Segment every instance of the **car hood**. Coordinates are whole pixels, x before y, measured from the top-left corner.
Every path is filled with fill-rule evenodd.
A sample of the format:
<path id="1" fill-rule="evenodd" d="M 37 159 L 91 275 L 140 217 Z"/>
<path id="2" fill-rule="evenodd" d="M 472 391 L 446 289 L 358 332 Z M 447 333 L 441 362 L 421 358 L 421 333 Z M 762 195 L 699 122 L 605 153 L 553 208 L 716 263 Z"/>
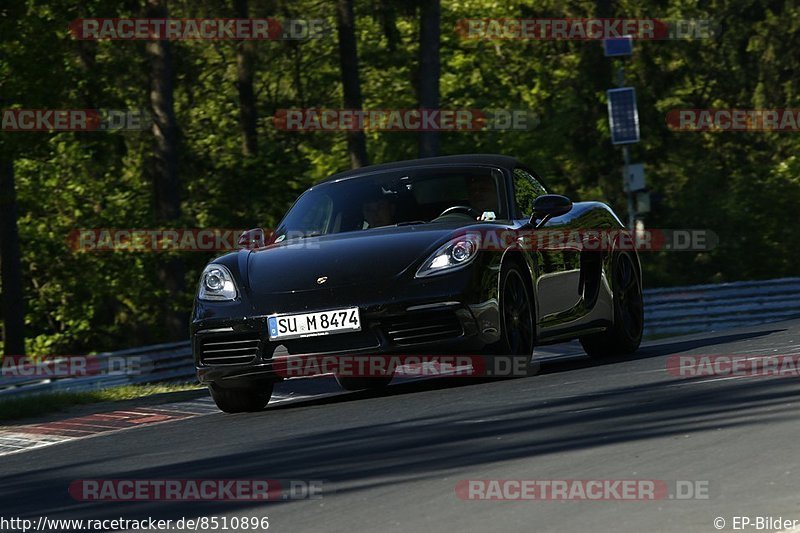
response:
<path id="1" fill-rule="evenodd" d="M 379 283 L 388 284 L 395 280 L 411 268 L 415 268 L 451 236 L 464 229 L 457 226 L 433 224 L 382 228 L 292 240 L 250 252 L 247 264 L 247 276 L 250 290 L 255 294 L 298 292 L 347 286 Z M 324 283 L 317 283 L 322 278 L 327 278 Z"/>

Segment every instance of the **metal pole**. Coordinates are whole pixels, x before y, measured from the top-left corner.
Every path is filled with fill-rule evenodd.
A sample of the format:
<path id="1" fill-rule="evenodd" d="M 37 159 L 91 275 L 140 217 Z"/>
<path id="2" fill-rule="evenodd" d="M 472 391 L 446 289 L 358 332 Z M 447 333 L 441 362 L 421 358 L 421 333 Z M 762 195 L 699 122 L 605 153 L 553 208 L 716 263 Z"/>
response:
<path id="1" fill-rule="evenodd" d="M 628 228 L 631 230 L 635 230 L 635 218 L 634 193 L 630 189 L 626 191 L 627 193 L 628 219 Z M 628 170 L 630 162 L 629 150 L 627 145 L 622 145 L 624 165 L 623 168 L 623 175 L 626 184 L 628 181 Z"/>
<path id="2" fill-rule="evenodd" d="M 635 209 L 633 192 L 630 190 L 626 190 L 627 197 L 628 219 L 628 228 L 631 230 L 635 230 Z M 628 171 L 630 163 L 629 149 L 627 144 L 622 146 L 624 164 L 623 169 L 624 184 L 628 182 Z M 617 86 L 622 88 L 625 84 L 625 73 L 624 64 L 622 64 L 617 71 Z"/>

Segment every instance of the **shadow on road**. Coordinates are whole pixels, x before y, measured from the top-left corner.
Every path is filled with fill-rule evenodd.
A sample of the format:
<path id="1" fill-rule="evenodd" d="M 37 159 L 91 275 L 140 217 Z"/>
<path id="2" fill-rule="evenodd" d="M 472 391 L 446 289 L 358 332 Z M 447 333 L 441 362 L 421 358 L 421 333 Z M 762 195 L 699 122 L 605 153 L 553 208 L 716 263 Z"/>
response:
<path id="1" fill-rule="evenodd" d="M 599 381 L 589 393 L 572 395 L 566 386 L 555 395 L 536 387 L 536 378 L 485 383 L 478 387 L 458 378 L 400 383 L 381 393 L 364 392 L 270 408 L 261 413 L 235 416 L 211 415 L 168 425 L 185 433 L 178 452 L 155 438 L 164 427 L 93 439 L 95 445 L 111 446 L 119 455 L 113 475 L 97 476 L 121 479 L 258 479 L 329 480 L 338 483 L 337 494 L 373 490 L 384 485 L 395 485 L 413 480 L 451 478 L 453 486 L 475 466 L 630 442 L 745 426 L 757 430 L 777 420 L 796 419 L 797 412 L 786 407 L 800 393 L 794 380 L 783 378 L 734 379 L 696 385 L 681 379 L 666 377 L 654 382 L 622 386 Z M 0 497 L 15 516 L 134 517 L 150 516 L 163 518 L 241 512 L 264 503 L 206 502 L 79 503 L 70 499 L 65 490 L 80 472 L 93 472 L 91 456 L 65 455 L 59 464 L 33 463 L 26 475 L 0 476 Z M 724 345 L 728 351 L 733 344 L 783 331 L 772 330 L 647 345 L 632 360 L 645 359 Z M 600 362 L 582 360 L 548 363 L 547 373 L 556 374 L 572 368 L 615 364 L 614 359 Z M 157 467 L 136 464 L 139 453 L 162 457 L 166 453 L 174 453 L 169 464 Z M 226 452 L 210 458 L 202 451 L 209 445 Z M 57 447 L 75 453 L 81 445 L 75 442 Z M 536 477 L 536 470 L 520 472 L 520 477 Z M 106 474 L 113 463 L 108 457 L 103 461 Z M 580 477 L 580 472 L 566 472 L 563 477 Z"/>
<path id="2" fill-rule="evenodd" d="M 687 353 L 715 346 L 733 343 L 745 340 L 756 339 L 785 331 L 784 328 L 744 333 L 734 333 L 694 339 L 670 341 L 666 339 L 652 342 L 642 346 L 633 356 L 611 357 L 600 359 L 594 359 L 587 356 L 579 356 L 550 361 L 542 364 L 542 374 L 547 374 L 616 363 Z"/>

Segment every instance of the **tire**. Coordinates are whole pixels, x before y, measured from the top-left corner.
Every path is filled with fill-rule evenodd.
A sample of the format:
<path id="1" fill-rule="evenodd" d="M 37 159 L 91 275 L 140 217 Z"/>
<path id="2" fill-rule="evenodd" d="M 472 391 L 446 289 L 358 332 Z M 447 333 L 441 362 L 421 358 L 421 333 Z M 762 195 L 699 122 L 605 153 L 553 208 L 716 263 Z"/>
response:
<path id="1" fill-rule="evenodd" d="M 501 340 L 489 347 L 490 354 L 523 358 L 527 376 L 536 375 L 539 365 L 532 362 L 534 346 L 536 338 L 534 306 L 530 286 L 525 280 L 527 275 L 520 266 L 514 263 L 506 263 L 501 270 L 499 299 Z"/>
<path id="2" fill-rule="evenodd" d="M 638 348 L 641 342 L 644 322 L 643 303 L 640 274 L 635 262 L 628 253 L 619 253 L 612 259 L 612 281 L 614 321 L 612 326 L 603 332 L 581 337 L 580 341 L 586 353 L 592 357 L 600 357 L 628 355 L 634 353 Z"/>
<path id="3" fill-rule="evenodd" d="M 271 397 L 274 384 L 268 383 L 256 388 L 225 388 L 215 384 L 209 384 L 209 390 L 211 395 L 218 408 L 222 411 L 228 413 L 255 412 L 263 410 L 268 403 Z"/>
<path id="4" fill-rule="evenodd" d="M 339 385 L 344 389 L 349 391 L 366 390 L 379 390 L 385 388 L 392 381 L 394 373 L 389 375 L 370 377 L 348 377 L 336 375 L 335 377 Z"/>

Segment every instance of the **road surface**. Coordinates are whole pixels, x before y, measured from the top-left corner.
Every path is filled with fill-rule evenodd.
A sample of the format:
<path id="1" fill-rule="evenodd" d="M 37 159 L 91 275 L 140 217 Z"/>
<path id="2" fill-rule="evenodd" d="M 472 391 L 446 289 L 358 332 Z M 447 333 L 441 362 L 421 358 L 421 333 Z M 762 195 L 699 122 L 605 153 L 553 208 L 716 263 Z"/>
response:
<path id="1" fill-rule="evenodd" d="M 300 392 L 295 399 L 275 403 L 257 414 L 228 415 L 212 412 L 182 420 L 65 442 L 0 458 L 0 517 L 94 518 L 269 517 L 270 532 L 348 532 L 633 531 L 716 531 L 714 519 L 725 518 L 724 531 L 732 531 L 734 516 L 800 519 L 800 388 L 796 377 L 715 377 L 687 379 L 665 371 L 670 355 L 800 355 L 800 320 L 736 329 L 646 343 L 634 357 L 597 362 L 582 355 L 575 345 L 544 348 L 540 375 L 531 378 L 477 382 L 456 378 L 401 382 L 380 393 L 335 393 L 328 379 L 283 383 L 278 392 Z M 75 480 L 260 479 L 323 481 L 321 498 L 281 501 L 127 502 L 75 500 L 67 489 Z M 461 499 L 455 490 L 460 481 L 505 480 L 655 480 L 669 487 L 671 498 L 637 501 L 505 501 Z M 706 486 L 708 499 L 677 499 L 674 490 L 679 482 L 688 482 L 699 491 Z"/>

